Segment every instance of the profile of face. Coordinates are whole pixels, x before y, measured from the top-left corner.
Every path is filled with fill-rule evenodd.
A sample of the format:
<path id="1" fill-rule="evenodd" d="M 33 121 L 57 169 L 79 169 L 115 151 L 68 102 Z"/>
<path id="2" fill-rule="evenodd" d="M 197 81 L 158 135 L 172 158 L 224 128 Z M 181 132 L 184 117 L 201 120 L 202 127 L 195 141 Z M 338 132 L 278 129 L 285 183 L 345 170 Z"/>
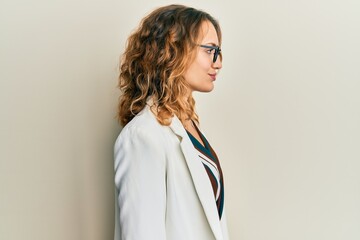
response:
<path id="1" fill-rule="evenodd" d="M 222 66 L 221 57 L 219 56 L 214 63 L 213 59 L 215 51 L 214 49 L 207 48 L 205 47 L 197 46 L 195 58 L 189 66 L 186 71 L 184 75 L 185 80 L 189 85 L 191 91 L 208 92 L 212 91 L 214 87 L 214 81 L 216 80 L 217 70 L 221 69 Z M 205 21 L 201 24 L 199 45 L 212 46 L 219 46 L 219 42 L 216 30 L 212 23 L 208 21 Z"/>

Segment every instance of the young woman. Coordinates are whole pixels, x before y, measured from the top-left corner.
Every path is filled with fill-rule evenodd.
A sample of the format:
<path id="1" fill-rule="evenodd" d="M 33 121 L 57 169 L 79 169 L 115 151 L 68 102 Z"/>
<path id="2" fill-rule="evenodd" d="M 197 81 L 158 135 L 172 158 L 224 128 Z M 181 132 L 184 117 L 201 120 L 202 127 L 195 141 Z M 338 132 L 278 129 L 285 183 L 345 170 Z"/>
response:
<path id="1" fill-rule="evenodd" d="M 222 67 L 221 44 L 221 32 L 218 22 L 208 14 L 202 11 L 180 5 L 171 5 L 156 9 L 143 19 L 138 29 L 129 37 L 126 49 L 121 61 L 119 83 L 121 94 L 119 104 L 119 120 L 124 127 L 115 143 L 115 182 L 117 190 L 117 212 L 115 240 L 228 240 L 226 220 L 224 209 L 224 184 L 222 171 L 217 156 L 198 126 L 199 122 L 195 109 L 195 102 L 192 96 L 192 91 L 207 92 L 213 90 L 218 70 Z"/>

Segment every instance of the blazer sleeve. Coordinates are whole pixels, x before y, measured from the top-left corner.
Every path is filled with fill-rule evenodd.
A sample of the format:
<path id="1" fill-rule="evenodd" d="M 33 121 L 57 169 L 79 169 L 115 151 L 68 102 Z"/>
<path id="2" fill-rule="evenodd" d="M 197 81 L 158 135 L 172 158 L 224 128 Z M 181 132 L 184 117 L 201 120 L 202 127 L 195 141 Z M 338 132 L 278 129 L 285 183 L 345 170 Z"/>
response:
<path id="1" fill-rule="evenodd" d="M 146 240 L 150 239 L 165 240 L 166 238 L 165 220 L 166 208 L 166 171 L 164 147 L 163 144 L 159 143 L 159 138 L 145 129 L 137 128 L 124 128 L 116 142 L 114 151 L 115 157 L 115 183 L 117 190 L 118 216 L 119 240 Z"/>

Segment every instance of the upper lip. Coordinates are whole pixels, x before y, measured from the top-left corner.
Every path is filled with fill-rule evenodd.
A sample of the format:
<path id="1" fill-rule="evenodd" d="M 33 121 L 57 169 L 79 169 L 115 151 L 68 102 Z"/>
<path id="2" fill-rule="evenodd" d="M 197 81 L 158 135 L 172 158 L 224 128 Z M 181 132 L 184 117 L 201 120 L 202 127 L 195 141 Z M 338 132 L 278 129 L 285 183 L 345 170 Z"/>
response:
<path id="1" fill-rule="evenodd" d="M 210 72 L 209 75 L 214 76 L 218 75 L 215 73 L 211 74 Z"/>

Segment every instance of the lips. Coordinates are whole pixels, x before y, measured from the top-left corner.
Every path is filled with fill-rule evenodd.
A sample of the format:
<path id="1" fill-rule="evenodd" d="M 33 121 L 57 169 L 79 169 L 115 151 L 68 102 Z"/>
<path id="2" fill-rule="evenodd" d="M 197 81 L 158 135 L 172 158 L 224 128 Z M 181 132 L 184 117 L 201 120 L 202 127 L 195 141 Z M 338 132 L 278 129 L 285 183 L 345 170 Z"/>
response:
<path id="1" fill-rule="evenodd" d="M 216 80 L 216 74 L 208 74 L 211 78 L 212 80 Z"/>

